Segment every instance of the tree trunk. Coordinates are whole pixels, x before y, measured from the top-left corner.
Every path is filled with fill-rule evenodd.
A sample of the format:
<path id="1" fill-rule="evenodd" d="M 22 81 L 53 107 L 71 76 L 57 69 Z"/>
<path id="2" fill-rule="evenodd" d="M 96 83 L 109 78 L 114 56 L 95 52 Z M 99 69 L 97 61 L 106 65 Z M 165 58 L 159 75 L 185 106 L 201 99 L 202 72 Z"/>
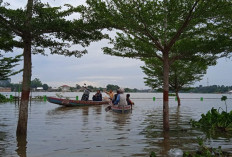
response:
<path id="1" fill-rule="evenodd" d="M 22 92 L 20 105 L 19 112 L 19 116 L 16 134 L 18 135 L 16 136 L 25 136 L 27 135 L 27 131 L 28 111 L 28 105 L 30 92 L 31 76 L 31 63 L 32 65 L 31 58 L 31 46 L 32 44 L 31 27 L 32 10 L 33 6 L 33 0 L 28 0 L 27 4 L 26 19 L 24 25 L 23 37 L 22 37 L 24 45 L 24 50 L 23 54 L 24 58 L 23 77 L 22 88 Z"/>
<path id="2" fill-rule="evenodd" d="M 169 63 L 168 52 L 164 52 L 163 55 L 163 127 L 164 131 L 169 131 L 169 95 L 168 97 L 169 89 Z"/>
<path id="3" fill-rule="evenodd" d="M 22 86 L 22 90 L 21 101 L 19 111 L 19 116 L 17 130 L 17 136 L 21 135 L 26 136 L 27 134 L 27 130 L 28 112 L 28 106 L 30 90 L 31 74 L 31 43 L 29 40 L 29 43 L 27 42 L 24 43 L 24 54 L 23 52 L 24 60 L 23 78 Z"/>
<path id="4" fill-rule="evenodd" d="M 176 94 L 178 105 L 179 107 L 181 105 L 180 101 L 180 97 L 179 96 L 178 91 L 175 92 Z"/>

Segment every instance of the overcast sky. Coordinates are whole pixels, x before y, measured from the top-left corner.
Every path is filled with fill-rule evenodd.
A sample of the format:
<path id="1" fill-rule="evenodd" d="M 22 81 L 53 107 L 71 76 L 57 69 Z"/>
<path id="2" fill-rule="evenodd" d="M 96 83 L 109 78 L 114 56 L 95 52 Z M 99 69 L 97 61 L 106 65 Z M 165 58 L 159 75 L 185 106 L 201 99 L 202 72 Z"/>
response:
<path id="1" fill-rule="evenodd" d="M 145 64 L 139 60 L 104 55 L 101 49 L 102 47 L 107 46 L 108 41 L 104 40 L 98 42 L 92 43 L 87 49 L 89 53 L 80 58 L 59 56 L 60 55 L 50 55 L 46 56 L 38 55 L 34 55 L 32 58 L 32 79 L 39 78 L 43 83 L 47 83 L 49 86 L 56 87 L 63 85 L 75 86 L 77 84 L 83 85 L 84 83 L 98 87 L 104 87 L 108 84 L 114 84 L 123 87 L 135 88 L 142 89 L 147 88 L 144 83 L 144 77 L 146 77 L 141 70 L 140 66 Z M 231 59 L 219 59 L 217 65 L 209 68 L 206 75 L 202 81 L 198 82 L 193 86 L 204 85 L 202 86 L 211 85 L 227 85 L 232 86 L 232 73 L 231 66 L 232 68 L 232 63 Z M 57 0 L 52 0 L 48 2 L 53 6 L 61 6 L 64 2 L 69 3 L 75 5 L 84 4 L 85 0 L 71 0 L 67 1 Z M 20 6 L 22 7 L 26 5 L 27 0 L 7 0 L 13 8 Z M 22 81 L 22 73 L 15 76 L 11 77 L 13 83 L 17 83 Z M 15 50 L 16 54 L 22 53 L 22 50 Z M 21 64 L 18 68 L 23 66 Z"/>

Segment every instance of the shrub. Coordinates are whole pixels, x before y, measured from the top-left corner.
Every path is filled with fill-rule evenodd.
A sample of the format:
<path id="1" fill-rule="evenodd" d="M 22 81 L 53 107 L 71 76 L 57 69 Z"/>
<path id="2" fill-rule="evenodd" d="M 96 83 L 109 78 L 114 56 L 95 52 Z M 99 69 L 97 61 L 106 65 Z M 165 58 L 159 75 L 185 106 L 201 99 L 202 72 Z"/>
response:
<path id="1" fill-rule="evenodd" d="M 217 131 L 223 131 L 227 132 L 228 131 L 232 131 L 232 111 L 231 111 L 228 113 L 224 111 L 223 110 L 220 114 L 219 111 L 213 108 L 211 110 L 206 113 L 206 115 L 204 114 L 201 115 L 201 119 L 199 121 L 195 121 L 191 119 L 190 122 L 193 127 L 196 127 L 201 128 L 205 130 L 207 129 Z"/>
<path id="2" fill-rule="evenodd" d="M 0 95 L 0 103 L 1 103 L 9 101 L 9 99 L 5 96 L 1 94 Z"/>

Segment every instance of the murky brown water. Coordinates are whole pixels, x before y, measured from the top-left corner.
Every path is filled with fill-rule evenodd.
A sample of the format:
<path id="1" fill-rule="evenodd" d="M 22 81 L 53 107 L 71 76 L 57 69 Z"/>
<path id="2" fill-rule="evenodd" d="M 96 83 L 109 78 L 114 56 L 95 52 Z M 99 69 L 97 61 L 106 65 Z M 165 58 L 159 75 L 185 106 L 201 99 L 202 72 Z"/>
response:
<path id="1" fill-rule="evenodd" d="M 191 128 L 189 124 L 190 119 L 198 120 L 201 114 L 205 113 L 213 107 L 217 108 L 221 107 L 225 109 L 224 102 L 220 102 L 221 95 L 217 94 L 181 94 L 182 98 L 197 98 L 195 99 L 182 99 L 182 106 L 178 108 L 175 99 L 170 99 L 170 124 L 171 130 L 167 133 L 162 133 L 162 100 L 158 99 L 154 102 L 151 97 L 161 98 L 161 94 L 148 93 L 136 94 L 131 93 L 131 97 L 136 99 L 132 99 L 135 103 L 132 113 L 123 115 L 110 112 L 105 112 L 105 107 L 108 105 L 87 107 L 64 108 L 57 105 L 46 102 L 33 102 L 29 108 L 28 134 L 27 139 L 17 139 L 15 133 L 17 125 L 18 113 L 18 106 L 13 103 L 0 104 L 0 156 L 13 157 L 17 156 L 38 157 L 42 156 L 45 157 L 75 157 L 80 156 L 97 157 L 148 156 L 151 151 L 155 152 L 160 156 L 168 156 L 168 152 L 176 148 L 186 151 L 192 151 L 197 149 L 198 145 L 196 139 L 198 137 L 206 138 L 206 135 L 202 131 Z M 204 140 L 209 145 L 215 147 L 221 145 L 223 150 L 232 153 L 231 136 L 220 135 L 219 136 Z M 227 100 L 228 110 L 232 110 L 232 99 Z M 200 101 L 200 97 L 209 98 L 219 98 L 217 99 L 204 99 L 204 101 Z M 73 98 L 75 93 L 65 93 Z M 54 93 L 45 93 L 45 94 L 56 95 Z M 232 95 L 227 95 L 228 98 L 232 98 Z M 38 93 L 42 96 L 44 93 Z M 139 98 L 148 98 L 146 99 L 138 99 Z"/>

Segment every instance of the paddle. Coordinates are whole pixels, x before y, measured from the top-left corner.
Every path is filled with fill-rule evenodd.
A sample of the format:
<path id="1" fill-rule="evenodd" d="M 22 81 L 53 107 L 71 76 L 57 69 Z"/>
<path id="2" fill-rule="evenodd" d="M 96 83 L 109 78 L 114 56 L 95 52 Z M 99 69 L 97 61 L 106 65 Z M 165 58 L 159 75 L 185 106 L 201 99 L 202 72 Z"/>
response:
<path id="1" fill-rule="evenodd" d="M 105 109 L 105 110 L 107 113 L 110 109 L 111 111 L 111 104 L 109 107 L 108 105 Z"/>

